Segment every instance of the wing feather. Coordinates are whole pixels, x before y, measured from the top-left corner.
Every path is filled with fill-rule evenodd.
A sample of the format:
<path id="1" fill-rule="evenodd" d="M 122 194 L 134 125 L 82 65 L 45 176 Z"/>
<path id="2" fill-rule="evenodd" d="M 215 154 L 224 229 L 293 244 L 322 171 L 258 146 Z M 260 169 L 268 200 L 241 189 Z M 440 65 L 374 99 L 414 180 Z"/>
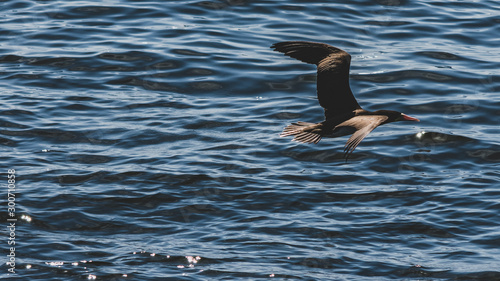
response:
<path id="1" fill-rule="evenodd" d="M 364 138 L 372 131 L 381 124 L 389 118 L 384 115 L 365 115 L 363 116 L 356 116 L 336 126 L 335 129 L 342 127 L 354 127 L 356 130 L 353 135 L 349 138 L 344 147 L 344 156 L 347 160 L 350 155 Z"/>
<path id="2" fill-rule="evenodd" d="M 340 49 L 327 44 L 311 42 L 297 41 L 288 41 L 274 44 L 270 47 L 277 51 L 281 52 L 286 55 L 304 62 L 317 65 L 317 92 L 319 103 L 325 110 L 325 116 L 327 120 L 332 117 L 347 112 L 351 112 L 356 109 L 361 109 L 354 96 L 350 88 L 349 81 L 349 72 L 351 57 L 348 53 Z"/>

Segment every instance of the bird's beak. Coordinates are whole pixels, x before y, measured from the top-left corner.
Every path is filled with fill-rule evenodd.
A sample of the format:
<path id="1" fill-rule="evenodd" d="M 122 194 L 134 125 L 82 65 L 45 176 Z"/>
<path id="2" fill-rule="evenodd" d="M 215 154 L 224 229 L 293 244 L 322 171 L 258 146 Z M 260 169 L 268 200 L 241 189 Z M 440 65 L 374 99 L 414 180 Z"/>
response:
<path id="1" fill-rule="evenodd" d="M 401 116 L 402 119 L 400 120 L 407 121 L 414 121 L 419 122 L 420 120 L 416 118 L 406 115 L 402 113 Z"/>

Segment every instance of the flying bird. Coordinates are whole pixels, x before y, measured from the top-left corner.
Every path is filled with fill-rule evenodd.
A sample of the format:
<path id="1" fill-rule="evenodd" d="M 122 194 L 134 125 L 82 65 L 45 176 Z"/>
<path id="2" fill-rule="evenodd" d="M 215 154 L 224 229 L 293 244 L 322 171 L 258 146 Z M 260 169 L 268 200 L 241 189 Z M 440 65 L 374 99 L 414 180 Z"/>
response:
<path id="1" fill-rule="evenodd" d="M 306 63 L 317 65 L 317 94 L 319 103 L 324 109 L 325 120 L 319 123 L 297 122 L 287 126 L 280 135 L 281 137 L 294 136 L 294 141 L 305 143 L 317 143 L 324 137 L 337 137 L 352 134 L 346 143 L 344 149 L 344 157 L 347 161 L 350 155 L 364 138 L 373 130 L 380 125 L 398 121 L 420 121 L 418 119 L 396 111 L 386 110 L 369 111 L 362 109 L 354 97 L 349 84 L 349 72 L 351 57 L 347 52 L 327 44 L 301 41 L 289 41 L 272 44 L 271 48 L 286 55 Z"/>

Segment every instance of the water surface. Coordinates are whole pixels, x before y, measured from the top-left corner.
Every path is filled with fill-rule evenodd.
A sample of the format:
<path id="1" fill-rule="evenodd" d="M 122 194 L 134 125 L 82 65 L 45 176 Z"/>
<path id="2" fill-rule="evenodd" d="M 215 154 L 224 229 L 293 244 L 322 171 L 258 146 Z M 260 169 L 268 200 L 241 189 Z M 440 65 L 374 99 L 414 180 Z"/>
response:
<path id="1" fill-rule="evenodd" d="M 494 1 L 388 1 L 327 3 L 322 1 L 224 1 L 4 1 L 0 15 L 0 78 L 1 95 L 0 136 L 3 183 L 1 219 L 3 237 L 7 237 L 7 169 L 16 170 L 16 274 L 8 274 L 9 264 L 2 267 L 1 277 L 16 280 L 260 280 L 500 280 L 499 121 L 500 58 L 498 54 L 500 5 Z M 342 150 L 347 137 L 322 140 L 318 145 L 303 145 L 278 136 L 284 126 L 294 121 L 320 122 L 324 116 L 315 95 L 315 68 L 272 51 L 269 45 L 286 40 L 320 41 L 339 47 L 352 54 L 351 85 L 360 105 L 369 110 L 394 109 L 419 118 L 421 123 L 392 123 L 376 129 L 359 146 L 346 164 Z M 10 253 L 6 238 L 2 247 L 4 254 Z"/>

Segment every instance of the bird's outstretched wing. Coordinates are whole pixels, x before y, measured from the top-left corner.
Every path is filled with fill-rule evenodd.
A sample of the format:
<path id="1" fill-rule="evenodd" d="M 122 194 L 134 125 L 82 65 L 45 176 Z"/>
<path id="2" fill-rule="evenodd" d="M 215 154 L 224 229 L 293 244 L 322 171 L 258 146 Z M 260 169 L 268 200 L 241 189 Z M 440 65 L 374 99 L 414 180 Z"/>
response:
<path id="1" fill-rule="evenodd" d="M 349 70 L 351 57 L 348 53 L 340 49 L 327 44 L 311 42 L 297 41 L 288 41 L 273 44 L 271 48 L 286 55 L 304 62 L 317 65 L 317 92 L 319 103 L 325 110 L 325 116 L 327 120 L 330 116 L 334 116 L 355 110 L 361 108 L 354 97 L 349 84 Z"/>
<path id="2" fill-rule="evenodd" d="M 377 127 L 385 122 L 389 118 L 384 115 L 366 115 L 364 116 L 356 116 L 339 124 L 334 128 L 336 129 L 347 126 L 350 127 L 354 127 L 356 130 L 352 136 L 348 140 L 345 145 L 344 150 L 346 161 L 350 155 L 364 138 L 372 131 Z"/>

